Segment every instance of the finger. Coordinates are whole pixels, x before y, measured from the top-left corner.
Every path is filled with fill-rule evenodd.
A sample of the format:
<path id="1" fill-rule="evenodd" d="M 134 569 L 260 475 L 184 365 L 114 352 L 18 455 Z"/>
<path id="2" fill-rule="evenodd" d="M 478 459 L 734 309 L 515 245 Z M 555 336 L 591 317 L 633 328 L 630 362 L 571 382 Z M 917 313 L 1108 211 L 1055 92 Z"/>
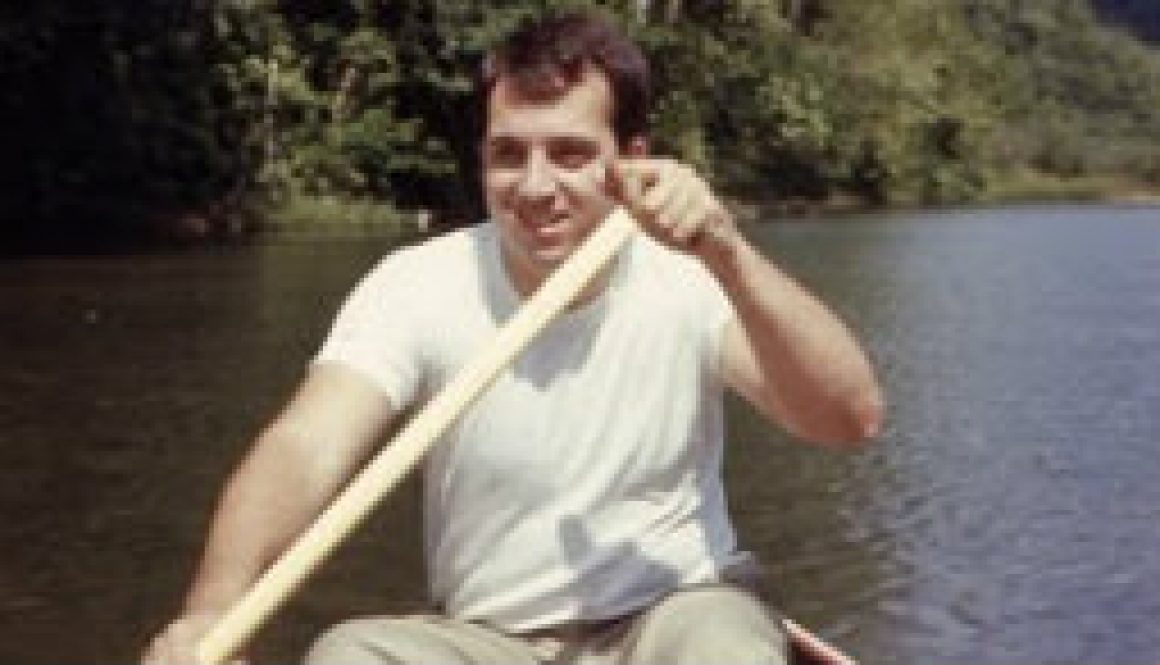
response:
<path id="1" fill-rule="evenodd" d="M 666 166 L 669 160 L 639 157 L 618 157 L 614 162 L 619 173 L 623 176 L 634 179 L 647 189 L 656 183 L 660 173 Z"/>
<path id="2" fill-rule="evenodd" d="M 693 195 L 686 193 L 682 202 L 680 212 L 676 213 L 675 222 L 671 229 L 672 239 L 678 246 L 686 246 L 694 237 L 698 235 L 703 224 L 703 207 Z"/>
<path id="3" fill-rule="evenodd" d="M 657 168 L 651 160 L 638 158 L 620 158 L 612 161 L 609 167 L 609 184 L 610 193 L 615 200 L 632 210 L 637 210 L 646 190 L 655 183 L 657 176 Z"/>
<path id="4" fill-rule="evenodd" d="M 678 245 L 684 248 L 688 248 L 699 240 L 705 234 L 709 210 L 703 198 L 693 191 L 686 191 L 682 201 L 676 223 L 671 230 L 673 241 Z"/>
<path id="5" fill-rule="evenodd" d="M 662 171 L 661 178 L 657 185 L 645 195 L 645 207 L 653 213 L 669 219 L 669 225 L 674 227 L 697 223 L 696 212 L 704 207 L 704 186 L 694 172 L 678 164 L 674 164 Z"/>
<path id="6" fill-rule="evenodd" d="M 641 203 L 642 207 L 650 213 L 658 215 L 675 193 L 682 186 L 680 170 L 669 164 L 662 164 L 656 168 L 653 180 L 645 191 Z"/>
<path id="7" fill-rule="evenodd" d="M 643 207 L 647 212 L 649 219 L 661 227 L 670 231 L 681 224 L 685 211 L 689 204 L 689 191 L 679 179 L 668 179 L 662 181 L 645 195 Z"/>

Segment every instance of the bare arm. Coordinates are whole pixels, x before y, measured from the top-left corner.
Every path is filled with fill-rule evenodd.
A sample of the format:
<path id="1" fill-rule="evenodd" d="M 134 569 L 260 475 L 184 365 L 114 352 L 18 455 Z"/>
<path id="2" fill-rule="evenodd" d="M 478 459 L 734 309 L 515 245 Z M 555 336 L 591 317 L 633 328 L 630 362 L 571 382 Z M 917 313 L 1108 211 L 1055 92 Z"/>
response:
<path id="1" fill-rule="evenodd" d="M 847 327 L 823 304 L 755 249 L 738 230 L 733 219 L 703 179 L 687 166 L 671 160 L 629 159 L 618 162 L 611 172 L 613 196 L 629 206 L 646 231 L 665 244 L 698 257 L 726 291 L 738 316 L 723 333 L 722 361 L 726 382 L 768 417 L 803 439 L 827 443 L 853 443 L 876 435 L 882 424 L 883 398 L 868 359 Z"/>
<path id="2" fill-rule="evenodd" d="M 763 413 L 803 439 L 832 444 L 853 443 L 875 436 L 881 427 L 883 398 L 868 360 L 849 330 L 829 309 L 755 249 L 732 226 L 728 232 L 701 241 L 701 256 L 731 299 L 738 318 L 726 325 L 722 347 L 722 365 L 727 382 Z"/>
<path id="3" fill-rule="evenodd" d="M 213 619 L 229 608 L 325 506 L 368 453 L 393 418 L 393 410 L 381 392 L 367 378 L 337 365 L 321 365 L 314 367 L 285 409 L 257 438 L 251 450 L 229 480 L 215 512 L 204 553 L 182 611 L 182 616 L 156 639 L 145 656 L 145 662 L 193 662 L 192 653 L 198 637 L 213 623 Z"/>

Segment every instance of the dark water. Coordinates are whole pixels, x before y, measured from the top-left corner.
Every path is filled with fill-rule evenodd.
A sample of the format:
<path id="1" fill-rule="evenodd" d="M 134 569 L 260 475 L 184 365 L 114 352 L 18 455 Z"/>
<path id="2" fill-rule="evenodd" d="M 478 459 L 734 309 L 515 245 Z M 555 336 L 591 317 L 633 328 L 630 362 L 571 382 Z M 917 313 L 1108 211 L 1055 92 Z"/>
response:
<path id="1" fill-rule="evenodd" d="M 738 406 L 732 410 L 729 468 L 733 505 L 744 536 L 780 581 L 780 602 L 787 612 L 869 663 L 1010 664 L 1160 664 L 1160 208 L 1037 207 L 766 226 L 753 235 L 860 329 L 879 365 L 891 402 L 889 429 L 876 445 L 851 456 L 797 446 Z M 0 664 L 131 663 L 143 640 L 177 605 L 197 553 L 214 496 L 249 436 L 290 391 L 343 293 L 384 247 L 370 244 L 285 245 L 169 256 L 26 260 L 0 264 L 0 346 L 6 359 L 0 377 Z M 402 489 L 262 634 L 255 653 L 271 662 L 290 662 L 319 627 L 351 613 L 405 608 L 422 596 L 414 486 Z"/>

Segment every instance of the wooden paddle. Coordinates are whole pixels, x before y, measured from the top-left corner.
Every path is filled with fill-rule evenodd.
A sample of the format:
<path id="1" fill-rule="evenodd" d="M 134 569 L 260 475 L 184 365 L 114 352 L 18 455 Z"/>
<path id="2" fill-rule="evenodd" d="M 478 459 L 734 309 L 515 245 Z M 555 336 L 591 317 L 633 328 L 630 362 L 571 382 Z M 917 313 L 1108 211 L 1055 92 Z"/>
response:
<path id="1" fill-rule="evenodd" d="M 623 208 L 615 208 L 601 225 L 542 285 L 501 329 L 490 347 L 459 372 L 350 483 L 306 531 L 294 543 L 196 645 L 199 665 L 221 665 L 237 652 L 302 583 L 419 461 L 438 439 L 543 329 L 571 304 L 616 255 L 632 235 L 637 225 Z M 842 655 L 797 625 L 787 621 L 787 631 L 792 641 L 811 657 Z M 854 662 L 843 657 L 815 661 L 827 665 L 850 665 Z"/>

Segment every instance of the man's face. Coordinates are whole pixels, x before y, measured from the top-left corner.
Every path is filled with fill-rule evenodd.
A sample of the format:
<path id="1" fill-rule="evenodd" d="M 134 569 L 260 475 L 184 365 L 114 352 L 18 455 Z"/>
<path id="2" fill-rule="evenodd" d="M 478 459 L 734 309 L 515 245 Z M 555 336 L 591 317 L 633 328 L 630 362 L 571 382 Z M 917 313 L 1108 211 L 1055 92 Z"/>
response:
<path id="1" fill-rule="evenodd" d="M 499 227 L 506 264 L 518 286 L 534 285 L 571 254 L 614 206 L 607 192 L 607 168 L 619 151 L 611 125 L 612 97 L 607 77 L 596 69 L 587 68 L 582 79 L 560 95 L 549 99 L 529 98 L 502 76 L 497 82 L 488 101 L 486 130 L 482 145 L 484 191 L 489 212 Z"/>

